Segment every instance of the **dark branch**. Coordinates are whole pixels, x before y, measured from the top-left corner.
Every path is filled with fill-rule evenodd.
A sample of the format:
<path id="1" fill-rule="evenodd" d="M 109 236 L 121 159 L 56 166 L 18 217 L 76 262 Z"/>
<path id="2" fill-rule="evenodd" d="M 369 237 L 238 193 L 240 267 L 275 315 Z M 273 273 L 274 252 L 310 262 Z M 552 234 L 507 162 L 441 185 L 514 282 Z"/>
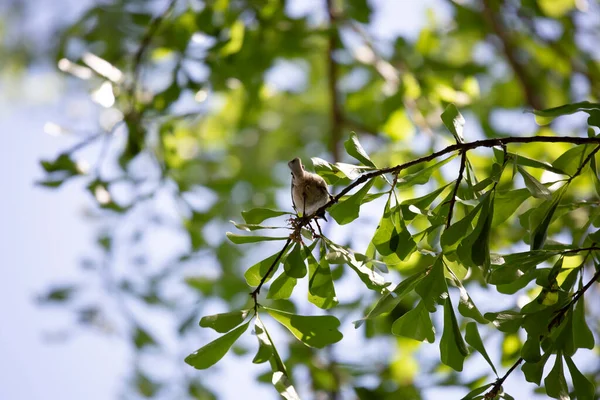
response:
<path id="1" fill-rule="evenodd" d="M 256 289 L 251 293 L 252 298 L 254 299 L 255 307 L 258 305 L 257 299 L 258 293 L 259 295 L 260 290 L 277 265 L 280 259 L 290 244 L 292 240 L 291 238 L 288 238 L 283 248 L 278 254 L 276 258 L 272 264 L 267 271 L 267 273 L 262 277 L 260 282 Z"/>
<path id="2" fill-rule="evenodd" d="M 362 184 L 375 177 L 389 173 L 396 174 L 403 170 L 418 164 L 431 161 L 444 155 L 457 151 L 466 151 L 481 147 L 492 147 L 499 146 L 503 147 L 508 144 L 515 143 L 570 143 L 578 145 L 589 144 L 595 144 L 600 145 L 600 138 L 595 137 L 591 138 L 587 137 L 565 137 L 543 136 L 534 136 L 532 137 L 512 137 L 488 139 L 464 143 L 457 143 L 449 146 L 439 151 L 403 164 L 377 170 L 362 175 L 357 179 L 341 191 L 315 213 L 315 215 L 321 214 L 354 188 Z"/>
<path id="3" fill-rule="evenodd" d="M 568 182 L 570 182 L 581 173 L 584 167 L 589 163 L 592 158 L 600 149 L 600 145 L 599 145 L 589 154 L 579 167 L 577 171 L 569 178 Z"/>
<path id="4" fill-rule="evenodd" d="M 446 230 L 450 226 L 453 212 L 454 206 L 456 202 L 456 198 L 459 187 L 462 180 L 463 174 L 466 164 L 466 151 L 461 152 L 461 162 L 459 172 L 449 204 L 449 210 L 446 225 Z"/>
<path id="5" fill-rule="evenodd" d="M 498 394 L 504 382 L 508 377 L 524 360 L 521 356 L 506 373 L 503 377 L 498 379 L 494 384 L 491 390 L 485 395 L 485 399 L 494 399 Z"/>
<path id="6" fill-rule="evenodd" d="M 483 0 L 483 15 L 487 20 L 495 34 L 502 43 L 502 49 L 508 62 L 521 86 L 528 104 L 535 109 L 541 110 L 545 108 L 537 93 L 537 89 L 534 85 L 535 80 L 530 75 L 526 68 L 518 59 L 516 55 L 517 47 L 513 39 L 508 30 L 504 25 L 500 18 L 494 10 L 490 0 Z"/>
<path id="7" fill-rule="evenodd" d="M 135 98 L 140 76 L 139 78 L 143 58 L 145 53 L 158 29 L 163 21 L 173 9 L 177 0 L 171 0 L 166 9 L 151 22 L 143 37 L 137 50 L 133 58 L 133 76 L 131 84 L 128 90 L 131 103 L 131 111 L 133 112 L 135 105 Z"/>
<path id="8" fill-rule="evenodd" d="M 340 161 L 339 142 L 341 142 L 344 119 L 340 103 L 340 98 L 337 87 L 338 83 L 338 65 L 334 58 L 334 53 L 336 49 L 338 39 L 337 24 L 336 20 L 337 16 L 334 4 L 334 0 L 326 0 L 329 22 L 329 34 L 327 54 L 328 81 L 328 85 L 330 100 L 330 127 L 331 131 L 330 148 L 335 162 Z"/>

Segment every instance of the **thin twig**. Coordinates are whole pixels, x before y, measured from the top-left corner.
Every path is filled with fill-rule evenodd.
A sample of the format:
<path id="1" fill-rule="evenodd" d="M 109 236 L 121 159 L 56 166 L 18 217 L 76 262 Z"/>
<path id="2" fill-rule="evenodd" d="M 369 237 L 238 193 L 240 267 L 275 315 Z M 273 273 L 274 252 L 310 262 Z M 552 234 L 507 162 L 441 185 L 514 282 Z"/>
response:
<path id="1" fill-rule="evenodd" d="M 502 43 L 502 48 L 506 58 L 522 88 L 524 96 L 531 107 L 540 110 L 545 108 L 540 98 L 537 94 L 537 89 L 534 85 L 534 81 L 525 67 L 516 56 L 517 47 L 511 35 L 500 19 L 499 15 L 493 10 L 493 6 L 490 4 L 490 0 L 483 0 L 483 15 L 487 20 L 495 34 Z"/>
<path id="2" fill-rule="evenodd" d="M 327 55 L 328 79 L 328 84 L 330 100 L 330 125 L 331 131 L 330 146 L 333 158 L 336 162 L 340 161 L 339 144 L 341 140 L 344 120 L 340 102 L 340 98 L 337 87 L 338 83 L 338 66 L 335 60 L 334 55 L 337 45 L 338 37 L 335 5 L 333 0 L 326 0 L 329 22 L 329 33 Z"/>
<path id="3" fill-rule="evenodd" d="M 491 390 L 487 393 L 486 394 L 484 398 L 487 399 L 494 399 L 498 394 L 504 382 L 508 377 L 524 360 L 521 356 L 506 373 L 503 377 L 498 379 L 494 384 Z"/>
<path id="4" fill-rule="evenodd" d="M 583 168 L 589 163 L 592 158 L 600 149 L 600 145 L 599 145 L 591 152 L 581 164 L 576 172 L 570 177 L 568 181 L 569 183 L 582 172 Z"/>
<path id="5" fill-rule="evenodd" d="M 456 198 L 459 187 L 462 180 L 464 169 L 465 169 L 467 154 L 466 150 L 461 152 L 461 160 L 460 167 L 458 175 L 449 204 L 449 210 L 446 225 L 446 230 L 450 226 L 453 212 L 454 206 L 456 202 Z"/>
<path id="6" fill-rule="evenodd" d="M 569 143 L 578 145 L 589 144 L 596 144 L 600 145 L 600 138 L 594 137 L 566 137 L 544 136 L 533 136 L 531 137 L 512 137 L 489 139 L 480 140 L 472 142 L 458 143 L 449 146 L 441 150 L 411 161 L 391 167 L 377 170 L 362 175 L 349 185 L 342 190 L 327 203 L 318 210 L 315 214 L 320 214 L 339 201 L 339 199 L 356 187 L 375 177 L 390 173 L 396 174 L 403 170 L 418 164 L 431 161 L 446 154 L 456 151 L 466 151 L 481 147 L 489 147 L 502 146 L 513 143 Z"/>
<path id="7" fill-rule="evenodd" d="M 135 99 L 143 57 L 151 42 L 151 41 L 162 22 L 173 9 L 177 0 L 171 0 L 169 4 L 165 10 L 153 20 L 151 22 L 143 37 L 137 50 L 133 58 L 133 79 L 129 88 L 128 91 L 130 98 L 130 108 L 132 113 L 135 108 Z"/>
<path id="8" fill-rule="evenodd" d="M 269 277 L 278 263 L 280 259 L 290 244 L 292 240 L 291 238 L 288 238 L 284 246 L 278 254 L 276 258 L 272 264 L 267 271 L 267 273 L 262 277 L 260 282 L 254 291 L 250 294 L 254 301 L 256 307 L 258 306 L 257 297 L 263 285 Z"/>

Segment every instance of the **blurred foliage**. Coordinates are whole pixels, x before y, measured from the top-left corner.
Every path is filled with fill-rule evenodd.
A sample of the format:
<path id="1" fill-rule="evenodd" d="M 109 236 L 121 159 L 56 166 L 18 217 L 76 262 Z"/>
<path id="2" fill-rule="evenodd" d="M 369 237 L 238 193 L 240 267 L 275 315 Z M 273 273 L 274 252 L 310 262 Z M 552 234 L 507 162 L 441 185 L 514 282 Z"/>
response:
<path id="1" fill-rule="evenodd" d="M 594 1 L 492 0 L 434 2 L 417 36 L 380 39 L 371 34 L 378 9 L 368 0 L 323 0 L 304 13 L 295 11 L 302 1 L 266 0 L 161 1 L 121 0 L 95 3 L 59 35 L 53 59 L 61 71 L 85 82 L 98 111 L 97 131 L 42 165 L 46 175 L 40 184 L 52 188 L 73 180 L 84 180 L 94 205 L 90 213 L 100 225 L 96 257 L 81 261 L 90 281 L 51 289 L 39 299 L 76 310 L 81 324 L 107 332 L 123 332 L 136 351 L 129 382 L 141 397 L 213 399 L 220 393 L 210 380 L 212 372 L 182 369 L 184 355 L 215 338 L 196 327 L 196 322 L 225 334 L 185 359 L 198 368 L 208 368 L 232 349 L 227 358 L 255 351 L 243 340 L 253 328 L 259 343 L 254 363 L 270 362 L 271 372 L 246 365 L 249 373 L 274 386 L 284 397 L 294 398 L 297 374 L 307 378 L 297 390 L 311 398 L 418 399 L 433 387 L 455 386 L 479 399 L 492 387 L 494 373 L 524 357 L 524 378 L 540 385 L 544 363 L 553 352 L 557 361 L 544 382 L 547 395 L 565 399 L 564 358 L 578 399 L 597 397 L 571 359 L 575 349 L 593 347 L 600 322 L 586 314 L 582 297 L 572 308 L 563 309 L 586 275 L 591 277 L 598 252 L 580 253 L 576 249 L 597 244 L 599 182 L 595 147 L 563 143 L 510 144 L 509 148 L 469 152 L 467 157 L 419 163 L 396 175 L 371 179 L 364 190 L 351 193 L 330 210 L 333 221 L 325 226 L 326 237 L 307 246 L 293 245 L 282 259 L 284 269 L 261 294 L 261 319 L 255 315 L 249 292 L 274 263 L 280 243 L 233 245 L 264 240 L 258 236 L 224 235 L 233 219 L 243 231 L 259 230 L 269 211 L 252 211 L 240 225 L 240 212 L 257 208 L 290 210 L 287 161 L 295 157 L 313 158 L 314 169 L 328 181 L 334 194 L 367 172 L 405 163 L 458 142 L 509 136 L 564 135 L 585 137 L 599 134 L 600 61 L 595 45 L 600 36 L 599 5 Z M 491 369 L 467 380 L 461 373 L 468 346 L 483 354 Z M 363 323 L 357 322 L 365 349 L 348 348 L 338 331 L 366 315 Z M 328 311 L 328 316 L 316 316 L 295 285 L 309 273 L 309 302 Z M 477 298 L 497 298 L 510 309 L 476 309 L 467 289 Z M 578 119 L 566 128 L 548 119 L 576 111 L 589 112 L 588 121 Z M 301 341 L 274 342 L 268 332 L 276 322 Z M 440 341 L 440 355 L 424 363 L 423 341 Z M 592 331 L 576 344 L 563 327 Z M 158 370 L 157 357 L 178 372 L 165 378 Z M 545 109 L 590 100 L 537 115 L 522 115 L 522 110 Z M 368 208 L 382 216 L 378 227 L 369 217 L 354 220 Z M 592 382 L 600 380 L 600 368 L 585 371 Z M 442 319 L 429 319 L 439 304 L 444 309 Z M 516 298 L 532 301 L 518 312 Z M 545 182 L 568 181 L 560 190 Z M 286 226 L 287 215 L 280 215 L 275 226 Z M 492 338 L 500 338 L 501 348 L 492 350 Z M 546 335 L 549 321 L 561 326 Z M 100 290 L 89 290 L 96 278 L 102 285 Z M 403 16 L 386 15 L 401 25 Z M 451 203 L 454 208 L 453 224 L 448 222 Z M 584 298 L 598 296 L 597 286 Z M 351 228 L 331 229 L 354 221 Z M 460 185 L 452 184 L 461 170 Z"/>

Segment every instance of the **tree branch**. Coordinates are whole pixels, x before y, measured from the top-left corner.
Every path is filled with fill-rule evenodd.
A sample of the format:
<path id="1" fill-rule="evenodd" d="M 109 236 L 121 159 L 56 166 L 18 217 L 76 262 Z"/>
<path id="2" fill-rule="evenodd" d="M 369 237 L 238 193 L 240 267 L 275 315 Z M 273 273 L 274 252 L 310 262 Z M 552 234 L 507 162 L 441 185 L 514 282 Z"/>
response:
<path id="1" fill-rule="evenodd" d="M 330 126 L 331 132 L 330 143 L 330 147 L 334 161 L 336 162 L 340 161 L 339 142 L 341 142 L 344 119 L 340 103 L 339 93 L 337 88 L 338 82 L 338 66 L 335 60 L 334 55 L 337 46 L 338 36 L 336 19 L 337 15 L 334 4 L 334 0 L 326 0 L 327 9 L 329 21 L 329 34 L 327 54 L 328 85 L 330 100 Z"/>
<path id="2" fill-rule="evenodd" d="M 449 146 L 441 150 L 411 161 L 391 167 L 377 170 L 362 175 L 332 198 L 329 202 L 320 208 L 315 214 L 316 215 L 321 213 L 339 201 L 339 199 L 356 187 L 375 177 L 389 173 L 396 174 L 405 169 L 421 163 L 430 161 L 447 154 L 456 151 L 466 151 L 481 147 L 488 147 L 503 146 L 513 143 L 569 143 L 578 145 L 587 144 L 595 144 L 600 145 L 600 138 L 596 137 L 591 138 L 587 137 L 566 137 L 544 136 L 534 136 L 530 137 L 510 137 L 480 140 L 472 142 L 458 143 Z"/>
<path id="3" fill-rule="evenodd" d="M 466 151 L 461 152 L 461 162 L 459 171 L 458 175 L 449 204 L 449 210 L 446 225 L 446 230 L 450 226 L 453 212 L 453 209 L 456 202 L 456 198 L 459 187 L 462 179 L 466 164 Z"/>
<path id="4" fill-rule="evenodd" d="M 150 44 L 153 37 L 163 21 L 173 9 L 177 0 L 171 0 L 166 9 L 162 13 L 152 20 L 142 39 L 138 48 L 133 58 L 133 76 L 131 84 L 128 90 L 128 93 L 130 97 L 130 113 L 135 109 L 135 99 L 143 57 Z"/>
<path id="5" fill-rule="evenodd" d="M 577 171 L 570 177 L 568 181 L 569 183 L 580 174 L 585 166 L 589 163 L 592 158 L 600 149 L 600 145 L 599 145 L 589 154 L 579 167 Z"/>
<path id="6" fill-rule="evenodd" d="M 253 299 L 255 304 L 255 308 L 258 306 L 257 297 L 262 287 L 268 278 L 271 274 L 278 263 L 280 259 L 290 244 L 292 240 L 291 238 L 288 238 L 284 246 L 278 254 L 276 258 L 267 271 L 267 273 L 262 277 L 260 282 L 254 291 L 250 294 Z"/>
<path id="7" fill-rule="evenodd" d="M 530 75 L 524 65 L 520 62 L 516 56 L 517 47 L 514 42 L 507 29 L 493 9 L 490 0 L 483 0 L 483 15 L 487 20 L 495 34 L 502 43 L 502 48 L 507 60 L 522 88 L 524 96 L 531 107 L 539 110 L 544 109 L 543 103 L 537 93 L 537 89 L 534 85 L 535 80 Z"/>

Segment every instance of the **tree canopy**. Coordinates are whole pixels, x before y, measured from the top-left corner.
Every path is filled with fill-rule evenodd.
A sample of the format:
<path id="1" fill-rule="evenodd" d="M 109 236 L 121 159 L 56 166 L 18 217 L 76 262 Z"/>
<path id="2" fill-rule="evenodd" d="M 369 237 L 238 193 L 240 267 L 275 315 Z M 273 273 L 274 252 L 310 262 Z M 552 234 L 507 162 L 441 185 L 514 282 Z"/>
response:
<path id="1" fill-rule="evenodd" d="M 425 399 L 430 388 L 454 387 L 463 399 L 522 398 L 502 388 L 509 381 L 524 381 L 551 398 L 598 399 L 599 364 L 588 360 L 598 353 L 598 286 L 600 254 L 600 178 L 597 165 L 600 146 L 600 56 L 595 45 L 600 32 L 600 6 L 594 1 L 492 0 L 433 2 L 416 34 L 376 30 L 381 20 L 402 24 L 404 16 L 385 13 L 410 5 L 362 0 L 309 2 L 274 0 L 141 1 L 120 0 L 93 6 L 60 33 L 54 47 L 56 67 L 87 90 L 99 113 L 93 129 L 54 158 L 40 161 L 46 176 L 38 184 L 52 189 L 74 181 L 83 182 L 93 205 L 90 216 L 101 222 L 97 239 L 98 256 L 81 260 L 115 302 L 75 284 L 50 287 L 44 301 L 69 305 L 83 325 L 103 331 L 108 326 L 125 332 L 137 355 L 131 367 L 132 388 L 145 398 L 218 398 L 220 389 L 211 384 L 213 367 L 224 357 L 242 357 L 241 370 L 270 386 L 285 398 Z M 297 218 L 291 207 L 288 161 L 296 156 L 326 180 L 334 197 L 324 208 L 330 220 L 318 227 L 308 218 Z M 143 359 L 149 354 L 177 367 L 175 376 L 161 377 L 159 364 Z M 51 126 L 62 133 L 75 128 Z"/>

